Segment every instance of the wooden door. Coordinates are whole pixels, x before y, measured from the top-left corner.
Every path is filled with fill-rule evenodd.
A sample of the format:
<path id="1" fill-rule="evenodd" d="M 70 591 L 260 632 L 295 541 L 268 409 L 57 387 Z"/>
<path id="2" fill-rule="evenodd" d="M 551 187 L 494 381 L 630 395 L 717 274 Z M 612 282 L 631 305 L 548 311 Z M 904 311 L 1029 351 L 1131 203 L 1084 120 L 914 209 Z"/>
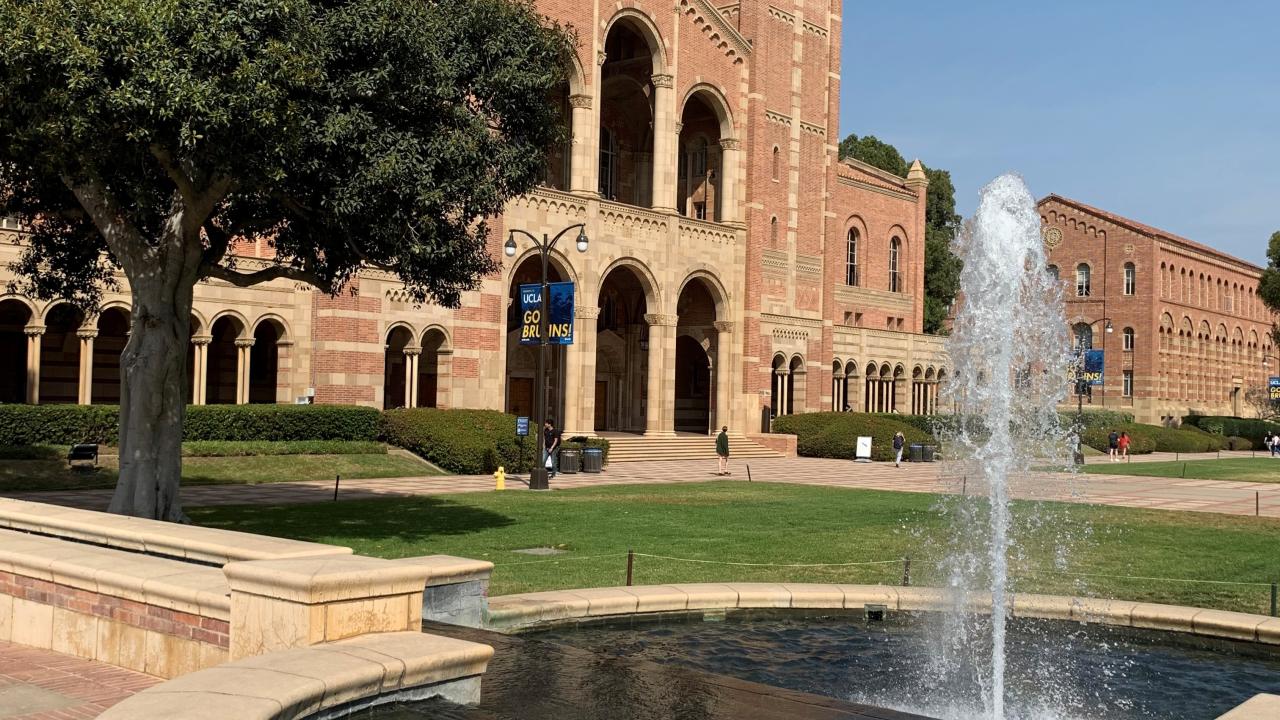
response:
<path id="1" fill-rule="evenodd" d="M 533 417 L 533 380 L 529 378 L 509 378 L 508 412 L 518 416 Z"/>

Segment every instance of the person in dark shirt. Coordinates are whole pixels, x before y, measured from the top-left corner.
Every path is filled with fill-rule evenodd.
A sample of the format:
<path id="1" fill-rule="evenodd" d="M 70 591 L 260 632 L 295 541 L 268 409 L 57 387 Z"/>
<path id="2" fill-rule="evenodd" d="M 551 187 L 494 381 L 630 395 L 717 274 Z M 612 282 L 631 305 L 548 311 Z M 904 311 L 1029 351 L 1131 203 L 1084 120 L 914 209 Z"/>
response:
<path id="1" fill-rule="evenodd" d="M 895 452 L 895 467 L 900 467 L 901 462 L 905 446 L 905 437 L 902 432 L 898 431 L 893 437 L 893 448 Z"/>
<path id="2" fill-rule="evenodd" d="M 1118 456 L 1119 442 L 1119 434 L 1113 429 L 1108 436 L 1109 454 L 1110 461 L 1115 462 L 1119 460 Z"/>
<path id="3" fill-rule="evenodd" d="M 730 474 L 728 470 L 729 450 L 729 443 L 727 433 L 727 426 L 723 426 L 716 439 L 715 446 L 719 464 L 719 469 L 717 475 L 724 476 Z"/>
<path id="4" fill-rule="evenodd" d="M 548 418 L 544 425 L 544 441 L 545 452 L 542 460 L 544 465 L 550 473 L 550 477 L 555 477 L 558 471 L 558 452 L 561 442 L 561 432 L 555 428 L 553 419 Z"/>

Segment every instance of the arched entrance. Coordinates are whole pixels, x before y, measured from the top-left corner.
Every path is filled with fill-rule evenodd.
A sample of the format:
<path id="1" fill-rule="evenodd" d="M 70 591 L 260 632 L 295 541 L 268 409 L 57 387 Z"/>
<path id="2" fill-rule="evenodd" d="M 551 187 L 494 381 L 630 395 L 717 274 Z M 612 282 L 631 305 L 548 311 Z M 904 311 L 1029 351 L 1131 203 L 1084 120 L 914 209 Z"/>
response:
<path id="1" fill-rule="evenodd" d="M 711 419 L 716 397 L 715 389 L 721 380 L 719 367 L 713 378 L 712 368 L 713 348 L 719 339 L 715 326 L 717 315 L 716 303 L 705 281 L 695 277 L 685 285 L 677 301 L 677 329 L 675 383 L 675 431 L 707 434 L 711 428 Z"/>
<path id="2" fill-rule="evenodd" d="M 654 139 L 653 133 L 655 88 L 653 82 L 655 48 L 651 46 L 642 29 L 630 18 L 621 18 L 609 29 L 604 48 L 605 61 L 601 68 L 601 103 L 600 118 L 598 190 L 603 198 L 629 204 L 647 207 L 652 204 L 652 190 Z"/>
<path id="3" fill-rule="evenodd" d="M 790 390 L 789 373 L 785 357 L 780 354 L 775 356 L 772 362 L 770 375 L 771 383 L 770 406 L 771 415 L 775 417 L 787 414 L 788 400 Z"/>
<path id="4" fill-rule="evenodd" d="M 541 282 L 541 258 L 536 254 L 532 254 L 520 263 L 512 274 L 508 294 L 506 362 L 506 413 L 533 418 L 535 410 L 536 376 L 538 345 L 520 345 L 520 332 L 522 316 L 518 294 L 521 284 L 537 284 Z M 548 414 L 561 428 L 564 417 L 565 346 L 551 344 L 546 351 Z M 548 263 L 547 282 L 552 283 L 565 281 L 566 277 L 554 260 Z"/>
<path id="5" fill-rule="evenodd" d="M 802 413 L 806 411 L 806 400 L 807 396 L 806 383 L 806 372 L 804 359 L 798 355 L 793 357 L 789 365 L 789 380 L 787 384 L 787 414 Z"/>
<path id="6" fill-rule="evenodd" d="M 601 431 L 644 432 L 646 423 L 646 402 L 649 338 L 650 329 L 644 317 L 648 311 L 645 289 L 634 269 L 622 265 L 609 272 L 602 282 L 598 302 L 599 312 L 597 323 L 595 396 L 595 430 Z"/>
<path id="7" fill-rule="evenodd" d="M 48 311 L 45 320 L 46 329 L 41 343 L 39 399 L 41 404 L 74 404 L 80 400 L 80 358 L 81 338 L 77 335 L 84 322 L 84 313 L 77 308 L 64 302 Z"/>
<path id="8" fill-rule="evenodd" d="M 384 358 L 384 382 L 383 403 L 384 409 L 390 409 L 407 407 L 406 380 L 406 368 L 408 361 L 405 350 L 413 345 L 414 335 L 408 327 L 401 325 L 392 328 L 387 334 Z"/>
<path id="9" fill-rule="evenodd" d="M 712 221 L 722 221 L 720 198 L 722 170 L 720 140 L 723 119 L 707 100 L 707 93 L 703 90 L 689 97 L 681 113 L 677 182 L 677 208 L 682 215 L 698 219 Z"/>
<path id="10" fill-rule="evenodd" d="M 261 321 L 255 329 L 253 337 L 254 341 L 249 353 L 249 383 L 248 402 L 260 404 L 273 404 L 281 401 L 279 377 L 281 348 L 286 339 L 284 326 L 278 321 L 270 317 Z M 287 395 L 283 400 L 288 401 Z"/>
<path id="11" fill-rule="evenodd" d="M 30 323 L 32 316 L 30 308 L 22 301 L 10 298 L 0 301 L 0 403 L 23 403 L 28 401 L 27 385 L 28 369 L 27 355 L 28 341 L 25 329 Z"/>
<path id="12" fill-rule="evenodd" d="M 443 331 L 438 328 L 431 328 L 425 332 L 421 343 L 422 351 L 419 358 L 418 375 L 418 393 L 417 406 L 422 407 L 443 407 L 440 397 L 442 388 L 448 385 L 443 379 L 448 377 L 442 362 L 447 355 L 447 339 Z"/>
<path id="13" fill-rule="evenodd" d="M 120 358 L 128 339 L 130 328 L 130 312 L 122 307 L 112 307 L 101 311 L 97 321 L 97 335 L 94 339 L 93 350 L 92 391 L 91 402 L 98 404 L 119 404 L 121 396 Z"/>
<path id="14" fill-rule="evenodd" d="M 238 387 L 239 381 L 239 353 L 241 349 L 240 341 L 245 329 L 244 323 L 238 318 L 232 315 L 224 315 L 213 322 L 210 334 L 212 338 L 207 350 L 206 385 L 205 400 L 207 404 L 236 404 L 239 399 Z"/>

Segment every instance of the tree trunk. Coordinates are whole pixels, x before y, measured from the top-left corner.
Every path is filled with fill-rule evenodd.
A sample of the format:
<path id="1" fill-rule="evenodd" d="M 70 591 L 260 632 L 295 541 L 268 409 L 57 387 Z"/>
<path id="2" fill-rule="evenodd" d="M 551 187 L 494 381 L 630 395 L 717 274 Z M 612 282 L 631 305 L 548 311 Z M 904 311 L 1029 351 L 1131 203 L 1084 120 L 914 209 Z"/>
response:
<path id="1" fill-rule="evenodd" d="M 121 358 L 121 390 L 119 440 L 120 475 L 109 509 L 115 513 L 175 522 L 190 522 L 180 507 L 181 446 L 186 403 L 186 362 L 195 274 L 189 262 L 159 263 L 145 283 L 132 282 L 131 333 Z"/>

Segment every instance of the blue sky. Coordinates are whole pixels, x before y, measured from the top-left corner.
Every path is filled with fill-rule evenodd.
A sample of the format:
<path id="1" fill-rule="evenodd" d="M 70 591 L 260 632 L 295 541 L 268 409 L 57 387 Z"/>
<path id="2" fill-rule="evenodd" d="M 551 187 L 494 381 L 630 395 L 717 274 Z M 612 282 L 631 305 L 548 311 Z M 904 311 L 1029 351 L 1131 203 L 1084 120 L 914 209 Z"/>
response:
<path id="1" fill-rule="evenodd" d="M 1264 263 L 1266 241 L 1280 223 L 1280 0 L 1062 2 L 921 0 L 902 2 L 844 1 L 840 133 L 872 134 L 897 146 L 903 155 L 952 172 L 960 213 L 971 213 L 982 185 L 1004 171 L 1019 171 L 1037 197 L 1057 193 L 1196 240 L 1258 264 Z"/>

